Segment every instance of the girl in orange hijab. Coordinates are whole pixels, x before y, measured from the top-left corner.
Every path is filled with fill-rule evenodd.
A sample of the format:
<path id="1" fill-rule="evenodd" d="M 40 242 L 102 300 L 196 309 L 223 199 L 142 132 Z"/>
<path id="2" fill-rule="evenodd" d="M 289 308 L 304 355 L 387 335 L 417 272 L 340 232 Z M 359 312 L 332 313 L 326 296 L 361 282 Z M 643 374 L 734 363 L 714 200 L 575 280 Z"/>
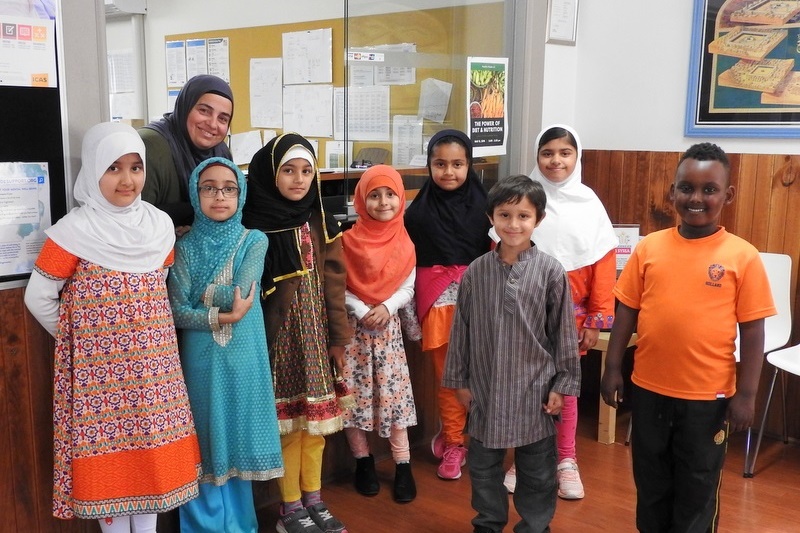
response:
<path id="1" fill-rule="evenodd" d="M 414 246 L 405 228 L 403 218 L 406 201 L 402 179 L 397 171 L 386 165 L 376 165 L 364 172 L 355 189 L 354 206 L 359 218 L 352 228 L 343 234 L 343 241 L 347 274 L 346 308 L 355 333 L 345 352 L 344 378 L 349 388 L 355 394 L 357 406 L 344 415 L 345 432 L 352 452 L 357 462 L 354 484 L 357 491 L 364 495 L 376 495 L 380 489 L 366 437 L 366 431 L 376 431 L 382 438 L 388 438 L 396 465 L 393 496 L 397 502 L 409 502 L 416 497 L 416 488 L 411 470 L 407 427 L 416 425 L 417 421 L 398 310 L 413 300 L 416 262 Z"/>

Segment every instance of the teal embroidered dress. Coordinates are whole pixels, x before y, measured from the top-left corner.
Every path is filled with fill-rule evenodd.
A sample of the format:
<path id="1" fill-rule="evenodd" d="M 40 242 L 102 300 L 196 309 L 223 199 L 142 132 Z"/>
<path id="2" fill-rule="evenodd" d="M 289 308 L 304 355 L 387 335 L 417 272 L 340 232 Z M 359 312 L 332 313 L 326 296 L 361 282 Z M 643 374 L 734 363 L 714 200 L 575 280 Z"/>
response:
<path id="1" fill-rule="evenodd" d="M 240 287 L 242 298 L 247 297 L 255 280 L 258 296 L 268 239 L 261 231 L 245 229 L 241 223 L 241 214 L 246 192 L 246 180 L 232 162 L 221 158 L 212 158 L 201 163 L 191 176 L 189 185 L 190 199 L 195 211 L 195 220 L 191 230 L 176 245 L 175 265 L 170 273 L 169 290 L 176 326 L 179 330 L 181 359 L 201 450 L 203 474 L 201 481 L 222 485 L 234 477 L 246 480 L 267 480 L 283 475 L 283 465 L 264 324 L 257 296 L 256 303 L 238 323 L 220 326 L 216 319 L 217 312 L 231 310 L 235 287 Z M 239 185 L 239 202 L 236 214 L 224 222 L 212 221 L 200 211 L 198 184 L 201 171 L 211 164 L 224 164 L 236 173 Z"/>

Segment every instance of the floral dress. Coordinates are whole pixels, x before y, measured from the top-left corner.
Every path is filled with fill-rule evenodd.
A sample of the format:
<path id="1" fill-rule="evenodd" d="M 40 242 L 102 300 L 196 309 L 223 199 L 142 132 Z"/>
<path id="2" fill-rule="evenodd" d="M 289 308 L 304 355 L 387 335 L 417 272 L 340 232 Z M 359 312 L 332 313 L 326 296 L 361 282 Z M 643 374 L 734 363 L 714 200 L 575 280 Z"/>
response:
<path id="1" fill-rule="evenodd" d="M 417 419 L 413 395 L 401 329 L 401 318 L 396 314 L 391 316 L 385 328 L 380 331 L 369 330 L 358 324 L 354 316 L 350 314 L 350 322 L 355 331 L 353 341 L 346 348 L 345 382 L 356 398 L 356 407 L 345 413 L 345 427 L 351 427 L 369 431 L 376 431 L 383 438 L 390 438 L 392 428 L 403 429 L 417 424 Z"/>
<path id="2" fill-rule="evenodd" d="M 177 349 L 176 335 L 162 271 L 128 273 L 110 270 L 73 256 L 48 239 L 36 263 L 36 271 L 50 279 L 66 281 L 61 296 L 54 368 L 54 516 L 61 518 L 95 518 L 161 512 L 177 507 L 197 496 L 200 455 Z"/>
<path id="3" fill-rule="evenodd" d="M 293 297 L 288 311 L 274 341 L 270 339 L 275 400 L 281 436 L 304 429 L 313 435 L 327 435 L 342 430 L 342 410 L 353 406 L 353 398 L 348 393 L 342 377 L 336 377 L 329 361 L 327 342 L 327 316 L 321 283 L 317 272 L 310 229 L 307 223 L 300 230 L 300 246 L 309 250 L 304 259 L 308 274 L 301 277 L 300 285 Z"/>

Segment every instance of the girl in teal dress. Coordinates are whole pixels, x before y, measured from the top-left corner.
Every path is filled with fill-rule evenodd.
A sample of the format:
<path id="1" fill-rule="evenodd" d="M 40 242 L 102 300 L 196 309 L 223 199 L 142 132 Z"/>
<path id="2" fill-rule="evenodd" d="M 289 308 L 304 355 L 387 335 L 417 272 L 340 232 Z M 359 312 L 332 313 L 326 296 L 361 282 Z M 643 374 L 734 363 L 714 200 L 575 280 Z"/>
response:
<path id="1" fill-rule="evenodd" d="M 175 264 L 169 276 L 169 294 L 177 327 L 180 332 L 181 358 L 200 445 L 203 471 L 198 499 L 180 508 L 181 532 L 254 532 L 258 531 L 250 480 L 267 480 L 284 475 L 282 457 L 264 325 L 259 306 L 252 307 L 254 296 L 259 293 L 268 238 L 260 231 L 244 229 L 241 219 L 247 184 L 243 175 L 232 161 L 216 157 L 202 162 L 193 172 L 189 181 L 190 200 L 195 211 L 195 219 L 191 231 L 177 242 Z"/>

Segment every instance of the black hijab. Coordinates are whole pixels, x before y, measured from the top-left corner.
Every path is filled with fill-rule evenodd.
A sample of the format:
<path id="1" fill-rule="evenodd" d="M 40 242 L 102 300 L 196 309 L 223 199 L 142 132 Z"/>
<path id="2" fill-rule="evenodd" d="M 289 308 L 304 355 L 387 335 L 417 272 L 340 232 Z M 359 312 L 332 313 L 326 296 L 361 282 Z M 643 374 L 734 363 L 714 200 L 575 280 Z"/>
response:
<path id="1" fill-rule="evenodd" d="M 188 184 L 189 177 L 199 163 L 212 157 L 223 157 L 230 160 L 232 156 L 228 146 L 223 142 L 208 150 L 202 150 L 195 147 L 191 140 L 186 126 L 188 115 L 201 97 L 205 94 L 210 93 L 216 94 L 230 100 L 233 108 L 233 96 L 230 86 L 222 79 L 212 75 L 198 75 L 191 78 L 184 86 L 177 97 L 173 112 L 164 114 L 162 118 L 149 124 L 145 127 L 161 134 L 168 142 L 178 175 L 182 178 L 180 185 L 182 198 L 189 199 Z"/>
<path id="2" fill-rule="evenodd" d="M 490 239 L 487 234 L 491 224 L 486 216 L 487 194 L 472 165 L 472 145 L 469 137 L 461 131 L 449 129 L 438 132 L 432 137 L 428 145 L 427 165 L 429 177 L 406 212 L 405 223 L 407 230 L 416 248 L 417 266 L 427 267 L 437 265 L 467 265 L 490 249 Z M 445 191 L 433 182 L 431 168 L 433 152 L 437 144 L 457 143 L 464 147 L 468 162 L 468 172 L 466 180 L 459 188 L 452 191 Z"/>
<path id="3" fill-rule="evenodd" d="M 243 214 L 243 224 L 248 228 L 261 230 L 269 236 L 269 245 L 262 284 L 262 288 L 267 289 L 277 281 L 307 273 L 299 245 L 299 230 L 316 211 L 323 221 L 322 227 L 326 243 L 333 240 L 341 234 L 340 226 L 333 216 L 324 212 L 320 192 L 318 164 L 314 164 L 315 178 L 306 196 L 298 201 L 287 200 L 277 189 L 277 175 L 283 159 L 289 150 L 298 146 L 306 149 L 316 161 L 314 150 L 308 140 L 296 133 L 286 133 L 271 140 L 254 155 L 248 170 L 248 189 Z"/>

